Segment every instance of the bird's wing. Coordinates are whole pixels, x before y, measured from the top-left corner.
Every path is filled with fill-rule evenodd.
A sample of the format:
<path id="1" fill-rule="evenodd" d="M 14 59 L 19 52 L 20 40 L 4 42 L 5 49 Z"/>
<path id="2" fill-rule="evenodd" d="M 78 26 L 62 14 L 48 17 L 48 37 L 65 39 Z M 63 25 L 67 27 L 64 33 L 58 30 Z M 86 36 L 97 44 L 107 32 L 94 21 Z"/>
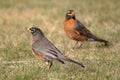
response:
<path id="1" fill-rule="evenodd" d="M 58 60 L 58 59 L 61 59 L 60 57 L 63 57 L 62 53 L 50 41 L 47 40 L 45 43 L 45 40 L 43 41 L 36 42 L 32 46 L 33 51 L 35 51 L 35 53 L 38 53 L 40 55 L 43 56 L 44 58 L 48 60 Z M 42 42 L 42 43 L 41 43 Z M 60 56 L 60 57 L 59 56 Z"/>
<path id="2" fill-rule="evenodd" d="M 84 35 L 88 37 L 88 38 L 92 38 L 90 37 L 94 35 L 82 24 L 79 20 L 76 20 L 75 30 L 76 30 L 82 35 Z"/>

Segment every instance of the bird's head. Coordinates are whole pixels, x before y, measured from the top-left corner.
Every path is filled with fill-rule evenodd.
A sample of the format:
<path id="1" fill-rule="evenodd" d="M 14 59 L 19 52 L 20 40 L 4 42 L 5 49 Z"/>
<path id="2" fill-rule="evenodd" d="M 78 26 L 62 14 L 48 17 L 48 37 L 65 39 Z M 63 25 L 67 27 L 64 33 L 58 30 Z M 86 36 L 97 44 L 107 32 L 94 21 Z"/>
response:
<path id="1" fill-rule="evenodd" d="M 36 27 L 31 27 L 27 29 L 30 33 L 31 31 L 31 33 L 33 37 L 34 39 L 35 37 L 35 39 L 44 37 L 44 35 L 42 31 L 40 31 L 42 30 Z"/>
<path id="2" fill-rule="evenodd" d="M 66 18 L 71 19 L 71 18 L 75 19 L 75 14 L 74 10 L 68 10 L 66 14 Z"/>

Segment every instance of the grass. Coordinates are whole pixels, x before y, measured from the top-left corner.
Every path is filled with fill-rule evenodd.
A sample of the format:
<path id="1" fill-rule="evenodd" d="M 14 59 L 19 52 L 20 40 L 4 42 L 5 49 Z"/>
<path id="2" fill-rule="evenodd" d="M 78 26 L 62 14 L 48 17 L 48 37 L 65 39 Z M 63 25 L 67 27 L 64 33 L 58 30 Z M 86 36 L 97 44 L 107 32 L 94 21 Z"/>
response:
<path id="1" fill-rule="evenodd" d="M 120 30 L 119 32 L 120 26 L 120 14 L 119 16 L 120 11 L 119 6 L 120 8 L 120 1 L 118 0 L 63 0 L 31 0 L 33 1 L 27 0 L 0 0 L 0 79 L 3 80 L 120 80 L 120 53 L 119 55 L 120 49 Z M 31 36 L 26 30 L 27 27 L 31 27 L 32 26 L 37 26 L 42 29 L 45 34 L 50 41 L 54 43 L 57 48 L 58 48 L 63 52 L 69 57 L 75 60 L 83 63 L 87 67 L 84 69 L 80 68 L 77 66 L 66 62 L 65 66 L 54 61 L 54 64 L 51 69 L 52 70 L 47 70 L 44 62 L 40 61 L 33 56 L 31 51 L 30 44 L 29 45 Z M 108 47 L 101 47 L 101 43 L 91 42 L 84 42 L 84 44 L 81 49 L 77 49 L 72 52 L 72 53 L 68 55 L 67 53 L 73 46 L 75 42 L 69 39 L 66 35 L 63 29 L 63 24 L 65 16 L 65 14 L 68 9 L 74 9 L 76 13 L 76 17 L 89 29 L 96 35 L 102 38 L 110 41 L 112 45 Z"/>

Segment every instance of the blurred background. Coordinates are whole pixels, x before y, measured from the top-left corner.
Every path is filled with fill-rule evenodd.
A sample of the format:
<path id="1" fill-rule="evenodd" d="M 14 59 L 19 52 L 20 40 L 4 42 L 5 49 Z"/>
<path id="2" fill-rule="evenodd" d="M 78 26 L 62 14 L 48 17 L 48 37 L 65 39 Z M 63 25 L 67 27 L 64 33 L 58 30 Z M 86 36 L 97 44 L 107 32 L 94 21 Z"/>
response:
<path id="1" fill-rule="evenodd" d="M 120 53 L 119 55 L 120 49 L 120 1 L 118 0 L 31 0 L 33 1 L 27 0 L 0 0 L 0 80 L 119 80 L 120 78 Z M 31 35 L 26 29 L 26 28 L 34 26 L 41 28 L 42 30 L 50 41 L 55 44 L 55 46 L 59 49 L 66 55 L 73 59 L 86 65 L 87 69 L 81 69 L 78 67 L 69 63 L 66 63 L 66 65 L 63 65 L 55 62 L 51 70 L 47 70 L 44 62 L 40 61 L 35 57 L 33 55 L 31 51 L 30 43 L 31 39 Z M 111 45 L 112 46 L 106 47 L 101 47 L 101 44 L 96 42 L 84 42 L 82 48 L 74 50 L 71 54 L 67 55 L 66 53 L 73 47 L 74 41 L 69 39 L 63 30 L 64 28 L 63 24 L 67 10 L 68 10 L 71 9 L 75 10 L 76 14 L 76 18 L 80 20 L 91 32 L 100 37 L 109 41 L 110 41 Z"/>

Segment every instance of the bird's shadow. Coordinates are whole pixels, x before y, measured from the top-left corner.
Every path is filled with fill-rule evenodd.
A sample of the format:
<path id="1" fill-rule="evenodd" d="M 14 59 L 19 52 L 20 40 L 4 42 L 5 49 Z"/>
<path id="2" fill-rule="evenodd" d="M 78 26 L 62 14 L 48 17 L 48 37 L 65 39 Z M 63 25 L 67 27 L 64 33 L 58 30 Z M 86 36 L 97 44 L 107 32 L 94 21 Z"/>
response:
<path id="1" fill-rule="evenodd" d="M 113 46 L 113 44 L 109 42 L 108 45 L 105 45 L 101 43 L 92 43 L 82 44 L 82 46 L 77 46 L 74 48 L 71 49 L 73 50 L 79 50 L 77 49 L 81 50 L 84 49 L 97 48 L 108 48 L 112 46 Z"/>

